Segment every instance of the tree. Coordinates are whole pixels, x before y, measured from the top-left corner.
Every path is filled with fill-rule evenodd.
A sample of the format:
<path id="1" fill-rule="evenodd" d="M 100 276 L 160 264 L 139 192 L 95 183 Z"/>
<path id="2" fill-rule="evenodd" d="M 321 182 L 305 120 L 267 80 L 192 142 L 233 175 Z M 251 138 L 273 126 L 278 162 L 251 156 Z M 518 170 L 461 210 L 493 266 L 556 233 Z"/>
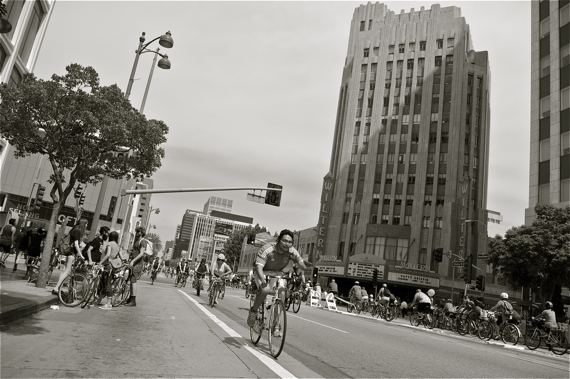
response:
<path id="1" fill-rule="evenodd" d="M 248 235 L 252 233 L 256 234 L 258 233 L 267 232 L 266 228 L 256 224 L 254 228 L 250 226 L 248 228 L 234 231 L 229 237 L 229 239 L 225 242 L 224 247 L 222 251 L 226 257 L 228 264 L 233 268 L 234 262 L 238 265 L 240 260 L 244 238 Z"/>
<path id="2" fill-rule="evenodd" d="M 160 236 L 154 233 L 150 233 L 144 236 L 144 238 L 150 241 L 153 245 L 153 255 L 157 256 L 159 252 L 162 251 L 163 247 L 162 242 Z"/>
<path id="3" fill-rule="evenodd" d="M 536 219 L 530 226 L 522 226 L 513 228 L 507 231 L 504 239 L 499 236 L 490 239 L 488 249 L 489 257 L 488 262 L 514 286 L 530 288 L 537 293 L 541 302 L 550 301 L 554 293 L 556 285 L 566 287 L 570 285 L 570 207 L 558 208 L 551 205 L 540 204 L 535 207 Z"/>
<path id="4" fill-rule="evenodd" d="M 53 244 L 57 219 L 59 213 L 76 183 L 95 184 L 107 176 L 118 180 L 128 175 L 135 177 L 151 176 L 161 165 L 161 160 L 164 156 L 164 149 L 159 146 L 166 141 L 168 127 L 163 121 L 149 120 L 132 107 L 116 84 L 109 86 L 100 86 L 97 72 L 91 67 L 83 67 L 77 63 L 66 67 L 67 72 L 64 76 L 54 75 L 47 81 L 38 79 L 32 74 L 25 74 L 19 87 L 10 88 L 5 84 L 0 85 L 0 97 L 2 101 L 0 109 L 0 133 L 15 149 L 15 156 L 19 158 L 41 153 L 49 160 L 53 172 L 50 177 L 50 195 L 53 201 L 53 208 L 44 250 L 51 253 Z M 42 259 L 37 287 L 45 287 L 49 259 Z M 117 151 L 128 152 L 118 157 Z"/>

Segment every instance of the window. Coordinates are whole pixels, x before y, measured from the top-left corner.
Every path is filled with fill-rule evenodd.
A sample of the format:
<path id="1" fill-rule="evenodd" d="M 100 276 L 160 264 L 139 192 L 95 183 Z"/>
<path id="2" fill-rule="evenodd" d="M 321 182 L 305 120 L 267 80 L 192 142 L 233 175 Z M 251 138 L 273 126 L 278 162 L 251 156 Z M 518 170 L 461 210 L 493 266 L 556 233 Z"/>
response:
<path id="1" fill-rule="evenodd" d="M 561 180 L 561 202 L 566 202 L 570 201 L 570 179 L 564 179 L 566 180 Z"/>
<path id="2" fill-rule="evenodd" d="M 373 204 L 379 204 L 380 194 L 373 194 Z"/>
<path id="3" fill-rule="evenodd" d="M 413 119 L 413 123 L 415 124 L 420 123 L 421 119 L 421 115 L 419 114 L 414 114 Z"/>
<path id="4" fill-rule="evenodd" d="M 391 186 L 393 178 L 393 174 L 386 174 L 385 180 L 385 184 L 390 184 Z"/>
<path id="5" fill-rule="evenodd" d="M 384 259 L 389 260 L 396 260 L 397 251 L 398 247 L 398 239 L 396 238 L 386 238 L 386 242 L 384 254 Z"/>
<path id="6" fill-rule="evenodd" d="M 550 18 L 548 17 L 546 18 L 540 22 L 540 38 L 542 38 L 550 33 Z"/>
<path id="7" fill-rule="evenodd" d="M 436 41 L 436 45 L 437 49 L 442 49 L 443 47 L 443 39 L 437 39 Z"/>
<path id="8" fill-rule="evenodd" d="M 540 74 L 541 78 L 550 74 L 550 55 L 548 55 L 540 60 Z"/>
<path id="9" fill-rule="evenodd" d="M 401 205 L 402 203 L 402 195 L 396 194 L 395 197 L 395 205 Z M 400 174 L 398 175 L 402 175 L 404 174 Z"/>
<path id="10" fill-rule="evenodd" d="M 446 183 L 446 174 L 439 174 L 438 177 L 438 185 L 445 185 Z"/>
<path id="11" fill-rule="evenodd" d="M 471 75 L 468 75 L 468 86 L 473 86 L 473 75 L 469 74 Z"/>
<path id="12" fill-rule="evenodd" d="M 415 179 L 416 179 L 415 175 L 409 175 L 408 178 L 408 184 L 410 185 L 414 185 L 415 183 Z M 410 205 L 412 204 L 407 204 Z"/>
<path id="13" fill-rule="evenodd" d="M 371 124 L 370 122 L 366 122 L 365 124 L 364 135 L 366 136 L 370 134 L 370 130 Z"/>
<path id="14" fill-rule="evenodd" d="M 365 21 L 361 21 L 360 24 L 360 31 L 364 31 L 365 29 Z"/>
<path id="15" fill-rule="evenodd" d="M 454 38 L 448 38 L 447 41 L 447 47 L 450 48 L 454 47 Z"/>
<path id="16" fill-rule="evenodd" d="M 413 206 L 413 196 L 411 195 L 407 195 L 406 198 L 406 206 Z"/>
<path id="17" fill-rule="evenodd" d="M 404 53 L 405 48 L 405 44 L 399 44 L 399 53 Z"/>
<path id="18" fill-rule="evenodd" d="M 468 113 L 466 115 L 466 125 L 470 125 L 471 123 L 471 115 L 472 114 Z"/>
<path id="19" fill-rule="evenodd" d="M 432 174 L 427 174 L 426 183 L 428 185 L 433 185 L 434 181 L 434 175 Z"/>
<path id="20" fill-rule="evenodd" d="M 538 203 L 541 204 L 546 204 L 550 203 L 549 183 L 542 185 L 539 186 L 539 196 Z"/>
<path id="21" fill-rule="evenodd" d="M 5 61 L 7 57 L 7 54 L 5 50 L 4 49 L 0 43 L 0 72 L 1 72 Z"/>
<path id="22" fill-rule="evenodd" d="M 430 195 L 426 195 L 424 198 L 424 206 L 431 206 L 432 204 L 432 196 Z"/>
<path id="23" fill-rule="evenodd" d="M 570 44 L 568 44 L 561 48 L 560 47 L 560 51 L 561 61 L 560 66 L 563 67 L 569 64 L 570 64 Z M 550 57 L 545 57 L 548 58 Z"/>
<path id="24" fill-rule="evenodd" d="M 8 2 L 3 2 L 6 6 L 6 14 L 3 18 L 7 20 L 12 26 L 12 30 L 5 35 L 11 40 L 15 30 L 18 23 L 19 18 L 24 5 L 25 1 L 6 1 Z"/>
<path id="25" fill-rule="evenodd" d="M 417 160 L 417 153 L 411 153 L 410 156 L 410 163 L 411 163 L 415 164 Z"/>
<path id="26" fill-rule="evenodd" d="M 371 30 L 372 29 L 373 21 L 374 20 L 369 20 L 369 23 L 368 30 Z"/>
<path id="27" fill-rule="evenodd" d="M 400 137 L 400 143 L 404 144 L 405 143 L 407 142 L 407 134 L 401 134 Z"/>
<path id="28" fill-rule="evenodd" d="M 374 214 L 372 215 L 371 216 L 371 224 L 377 224 L 378 216 L 379 215 Z"/>
<path id="29" fill-rule="evenodd" d="M 568 4 L 566 5 L 560 9 L 560 27 L 561 27 L 570 22 L 570 4 Z M 560 5 L 562 5 L 562 2 L 560 2 Z"/>
<path id="30" fill-rule="evenodd" d="M 353 218 L 353 224 L 356 225 L 359 223 L 360 215 L 360 213 L 354 213 Z"/>
<path id="31" fill-rule="evenodd" d="M 439 158 L 439 160 L 440 164 L 444 164 L 447 163 L 447 153 L 440 153 Z"/>
<path id="32" fill-rule="evenodd" d="M 396 143 L 397 141 L 397 139 L 398 135 L 396 134 L 390 134 L 389 141 L 391 143 Z"/>
<path id="33" fill-rule="evenodd" d="M 422 228 L 429 228 L 430 226 L 430 217 L 428 216 L 424 216 L 422 222 Z"/>
<path id="34" fill-rule="evenodd" d="M 416 79 L 417 81 L 416 85 L 419 87 L 423 85 L 423 77 L 419 77 L 419 75 Z"/>
<path id="35" fill-rule="evenodd" d="M 389 54 L 393 54 L 394 52 L 394 47 L 396 46 L 392 45 L 389 45 L 388 48 L 388 52 Z"/>
<path id="36" fill-rule="evenodd" d="M 436 56 L 435 59 L 435 65 L 436 67 L 441 66 L 442 62 L 442 57 L 440 56 Z"/>
<path id="37" fill-rule="evenodd" d="M 19 54 L 23 62 L 27 64 L 33 46 L 43 18 L 45 12 L 44 11 L 40 1 L 36 0 L 28 26 L 27 30 L 24 32 L 23 43 L 20 49 Z"/>
<path id="38" fill-rule="evenodd" d="M 437 196 L 436 199 L 436 206 L 444 206 L 445 202 L 445 197 L 443 196 Z"/>
<path id="39" fill-rule="evenodd" d="M 561 156 L 570 154 L 570 132 L 566 132 L 566 133 L 561 134 Z"/>
<path id="40" fill-rule="evenodd" d="M 400 217 L 399 215 L 395 215 L 394 214 L 393 219 L 392 225 L 399 225 L 400 223 Z"/>
<path id="41" fill-rule="evenodd" d="M 388 154 L 388 162 L 389 164 L 393 164 L 394 163 L 394 159 L 395 155 L 393 154 Z"/>
<path id="42" fill-rule="evenodd" d="M 540 162 L 546 161 L 550 159 L 550 138 L 540 141 L 539 146 L 539 150 Z"/>
<path id="43" fill-rule="evenodd" d="M 419 45 L 420 49 L 420 51 L 425 51 L 426 49 L 426 41 L 420 41 Z"/>
<path id="44" fill-rule="evenodd" d="M 478 157 L 476 156 L 474 156 L 472 160 L 473 162 L 473 168 L 477 168 L 478 166 Z"/>
<path id="45" fill-rule="evenodd" d="M 431 113 L 430 121 L 433 122 L 437 122 L 439 119 L 439 113 Z"/>
<path id="46" fill-rule="evenodd" d="M 540 102 L 540 118 L 542 118 L 550 116 L 550 96 L 548 96 L 546 97 L 541 99 Z"/>
<path id="47" fill-rule="evenodd" d="M 410 42 L 409 45 L 409 52 L 414 52 L 415 50 L 415 44 L 414 42 Z"/>
<path id="48" fill-rule="evenodd" d="M 381 224 L 388 224 L 388 222 L 389 216 L 387 215 L 382 215 L 381 222 Z"/>
<path id="49" fill-rule="evenodd" d="M 446 131 L 442 131 L 441 134 L 441 142 L 442 144 L 447 143 L 448 143 L 448 138 L 449 140 L 448 133 L 450 133 Z"/>
<path id="50" fill-rule="evenodd" d="M 390 195 L 388 194 L 384 194 L 383 203 L 385 205 L 390 205 L 391 199 Z"/>
<path id="51" fill-rule="evenodd" d="M 380 134 L 379 137 L 379 143 L 385 143 L 386 135 L 384 134 Z"/>
<path id="52" fill-rule="evenodd" d="M 428 153 L 428 164 L 433 164 L 434 162 L 434 153 Z M 431 137 L 430 140 L 431 142 Z"/>
<path id="53" fill-rule="evenodd" d="M 441 229 L 442 227 L 442 220 L 444 220 L 440 217 L 436 217 L 435 220 L 435 228 L 437 229 Z"/>
<path id="54" fill-rule="evenodd" d="M 364 58 L 369 57 L 369 48 L 365 48 L 364 51 L 363 56 Z"/>
<path id="55" fill-rule="evenodd" d="M 561 110 L 564 110 L 570 108 L 570 87 L 567 87 L 561 90 Z"/>
<path id="56" fill-rule="evenodd" d="M 8 82 L 8 87 L 13 88 L 17 87 L 21 84 L 22 76 L 20 72 L 16 66 L 14 66 Z"/>
<path id="57" fill-rule="evenodd" d="M 354 132 L 354 136 L 358 136 L 360 133 L 360 121 L 357 121 L 355 125 Z"/>
<path id="58" fill-rule="evenodd" d="M 378 56 L 379 54 L 379 47 L 375 47 L 374 46 L 373 51 L 374 56 Z"/>

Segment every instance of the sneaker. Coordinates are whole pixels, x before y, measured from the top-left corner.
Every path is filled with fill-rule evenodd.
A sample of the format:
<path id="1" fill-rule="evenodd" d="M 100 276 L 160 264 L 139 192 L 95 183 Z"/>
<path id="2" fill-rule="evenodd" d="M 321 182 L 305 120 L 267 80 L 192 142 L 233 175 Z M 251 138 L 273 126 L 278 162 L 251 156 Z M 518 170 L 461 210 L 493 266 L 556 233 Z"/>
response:
<path id="1" fill-rule="evenodd" d="M 124 304 L 126 306 L 131 306 L 135 307 L 136 305 L 136 300 L 131 300 L 131 301 Z"/>
<path id="2" fill-rule="evenodd" d="M 98 308 L 102 309 L 107 310 L 108 310 L 113 308 L 111 304 L 108 303 L 104 305 Z"/>
<path id="3" fill-rule="evenodd" d="M 256 322 L 257 312 L 254 311 L 250 309 L 249 312 L 248 316 L 247 321 L 248 326 L 253 327 L 254 327 Z"/>
<path id="4" fill-rule="evenodd" d="M 279 338 L 282 337 L 281 328 L 280 326 L 276 326 L 273 332 L 273 337 Z"/>
<path id="5" fill-rule="evenodd" d="M 52 295 L 54 295 L 58 296 L 59 292 L 58 290 L 54 289 L 51 291 Z"/>

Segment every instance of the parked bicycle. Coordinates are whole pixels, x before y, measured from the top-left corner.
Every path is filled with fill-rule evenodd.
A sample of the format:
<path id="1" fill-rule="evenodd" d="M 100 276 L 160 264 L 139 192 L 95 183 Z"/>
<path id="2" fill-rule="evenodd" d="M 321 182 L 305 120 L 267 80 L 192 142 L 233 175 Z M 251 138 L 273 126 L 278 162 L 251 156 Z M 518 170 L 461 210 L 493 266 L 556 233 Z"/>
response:
<path id="1" fill-rule="evenodd" d="M 287 317 L 285 307 L 282 301 L 278 297 L 278 283 L 282 276 L 267 276 L 268 279 L 273 278 L 278 279 L 269 293 L 272 297 L 271 301 L 268 305 L 262 304 L 258 309 L 254 327 L 250 327 L 250 334 L 251 340 L 256 346 L 259 341 L 264 330 L 267 331 L 269 349 L 272 356 L 276 358 L 280 355 L 284 346 L 287 328 Z"/>

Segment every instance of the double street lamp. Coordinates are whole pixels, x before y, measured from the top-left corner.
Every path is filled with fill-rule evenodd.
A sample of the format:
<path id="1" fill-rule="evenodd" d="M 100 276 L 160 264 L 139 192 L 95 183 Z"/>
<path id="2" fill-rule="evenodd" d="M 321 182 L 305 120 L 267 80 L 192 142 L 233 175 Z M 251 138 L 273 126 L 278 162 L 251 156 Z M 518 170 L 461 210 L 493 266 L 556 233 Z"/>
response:
<path id="1" fill-rule="evenodd" d="M 156 229 L 156 225 L 150 225 L 150 218 L 152 213 L 160 214 L 160 209 L 158 208 L 153 208 L 152 205 L 148 211 L 148 214 L 146 224 L 147 228 L 146 233 L 148 234 L 150 230 L 151 226 L 155 228 L 153 229 Z"/>

